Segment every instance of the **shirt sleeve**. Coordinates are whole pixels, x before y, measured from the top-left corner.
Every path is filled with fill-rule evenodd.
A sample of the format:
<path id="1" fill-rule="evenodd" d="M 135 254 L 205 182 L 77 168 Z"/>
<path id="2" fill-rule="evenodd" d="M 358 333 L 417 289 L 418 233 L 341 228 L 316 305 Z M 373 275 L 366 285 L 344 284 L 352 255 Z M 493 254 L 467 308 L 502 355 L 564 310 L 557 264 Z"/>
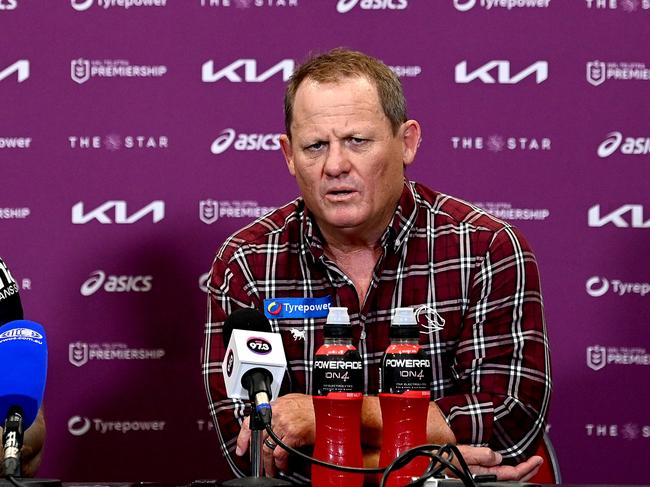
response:
<path id="1" fill-rule="evenodd" d="M 515 228 L 506 227 L 496 232 L 486 254 L 472 276 L 469 293 L 469 306 L 465 314 L 452 367 L 452 375 L 455 380 L 457 394 L 440 398 L 436 402 L 446 418 L 459 443 L 477 445 L 486 445 L 502 454 L 506 463 L 517 463 L 533 455 L 545 428 L 551 390 L 550 359 L 537 262 L 527 242 Z"/>
<path id="2" fill-rule="evenodd" d="M 222 373 L 222 367 L 226 346 L 223 342 L 223 322 L 236 309 L 255 306 L 256 301 L 252 286 L 245 277 L 246 264 L 244 260 L 239 261 L 232 259 L 230 264 L 226 264 L 219 253 L 212 266 L 208 287 L 208 306 L 202 357 L 202 370 L 210 413 L 218 434 L 220 446 L 223 454 L 234 474 L 239 477 L 250 475 L 250 465 L 248 454 L 241 457 L 235 456 L 236 440 L 242 423 L 245 417 L 250 414 L 250 408 L 245 401 L 228 398 Z"/>

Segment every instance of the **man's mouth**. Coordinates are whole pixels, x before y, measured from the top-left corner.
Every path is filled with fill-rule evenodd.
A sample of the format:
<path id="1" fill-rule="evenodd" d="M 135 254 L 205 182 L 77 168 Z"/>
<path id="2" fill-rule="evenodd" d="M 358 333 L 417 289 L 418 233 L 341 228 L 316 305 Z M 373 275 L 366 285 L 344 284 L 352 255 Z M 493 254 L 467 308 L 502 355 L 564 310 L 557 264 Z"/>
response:
<path id="1" fill-rule="evenodd" d="M 337 188 L 339 189 L 334 189 L 327 191 L 326 196 L 327 198 L 335 200 L 342 200 L 347 198 L 357 192 L 353 189 L 341 188 Z"/>

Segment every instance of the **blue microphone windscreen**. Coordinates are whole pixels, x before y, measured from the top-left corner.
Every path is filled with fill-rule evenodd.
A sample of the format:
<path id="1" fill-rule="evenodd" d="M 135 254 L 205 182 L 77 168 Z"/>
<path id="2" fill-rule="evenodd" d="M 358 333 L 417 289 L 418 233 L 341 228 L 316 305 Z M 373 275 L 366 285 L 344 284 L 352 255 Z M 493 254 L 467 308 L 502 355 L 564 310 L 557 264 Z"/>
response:
<path id="1" fill-rule="evenodd" d="M 47 373 L 47 345 L 45 332 L 42 326 L 34 322 L 26 320 L 15 320 L 0 327 L 0 422 L 2 427 L 8 413 L 12 407 L 17 406 L 23 410 L 24 419 L 23 423 L 25 430 L 34 422 L 43 397 Z"/>

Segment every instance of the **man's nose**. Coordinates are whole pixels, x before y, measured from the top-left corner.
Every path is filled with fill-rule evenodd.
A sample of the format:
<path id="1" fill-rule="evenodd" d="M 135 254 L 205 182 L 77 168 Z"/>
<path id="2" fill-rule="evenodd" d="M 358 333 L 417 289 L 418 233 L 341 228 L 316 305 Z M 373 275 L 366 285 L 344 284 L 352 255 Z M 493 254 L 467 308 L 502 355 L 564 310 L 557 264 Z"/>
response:
<path id="1" fill-rule="evenodd" d="M 324 173 L 328 176 L 333 177 L 337 177 L 350 171 L 351 166 L 348 153 L 343 143 L 337 141 L 330 144 L 324 167 Z"/>

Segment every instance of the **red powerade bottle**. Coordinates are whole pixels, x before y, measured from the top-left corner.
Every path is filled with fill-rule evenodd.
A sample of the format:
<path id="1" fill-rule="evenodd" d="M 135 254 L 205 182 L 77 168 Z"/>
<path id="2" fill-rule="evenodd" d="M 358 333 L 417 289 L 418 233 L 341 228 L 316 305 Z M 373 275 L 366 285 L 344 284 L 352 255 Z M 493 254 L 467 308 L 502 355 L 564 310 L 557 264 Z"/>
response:
<path id="1" fill-rule="evenodd" d="M 380 378 L 380 403 L 383 424 L 382 441 L 379 463 L 380 467 L 386 467 L 398 456 L 413 447 L 427 443 L 426 435 L 428 410 L 431 392 L 432 375 L 430 358 L 425 354 L 419 345 L 419 328 L 413 310 L 409 308 L 396 308 L 389 334 L 391 341 L 382 359 Z M 429 463 L 427 458 L 417 458 L 398 470 L 391 473 L 386 484 L 390 487 L 404 486 L 424 473 Z"/>
<path id="2" fill-rule="evenodd" d="M 363 458 L 360 436 L 363 374 L 361 357 L 351 340 L 352 335 L 347 308 L 341 307 L 330 307 L 326 324 L 324 328 L 324 343 L 315 354 L 314 365 L 314 390 L 313 401 L 316 425 L 314 454 L 315 458 L 334 464 L 356 467 L 363 467 Z M 312 464 L 311 477 L 313 487 L 361 487 L 364 479 L 363 474 L 347 473 Z"/>

